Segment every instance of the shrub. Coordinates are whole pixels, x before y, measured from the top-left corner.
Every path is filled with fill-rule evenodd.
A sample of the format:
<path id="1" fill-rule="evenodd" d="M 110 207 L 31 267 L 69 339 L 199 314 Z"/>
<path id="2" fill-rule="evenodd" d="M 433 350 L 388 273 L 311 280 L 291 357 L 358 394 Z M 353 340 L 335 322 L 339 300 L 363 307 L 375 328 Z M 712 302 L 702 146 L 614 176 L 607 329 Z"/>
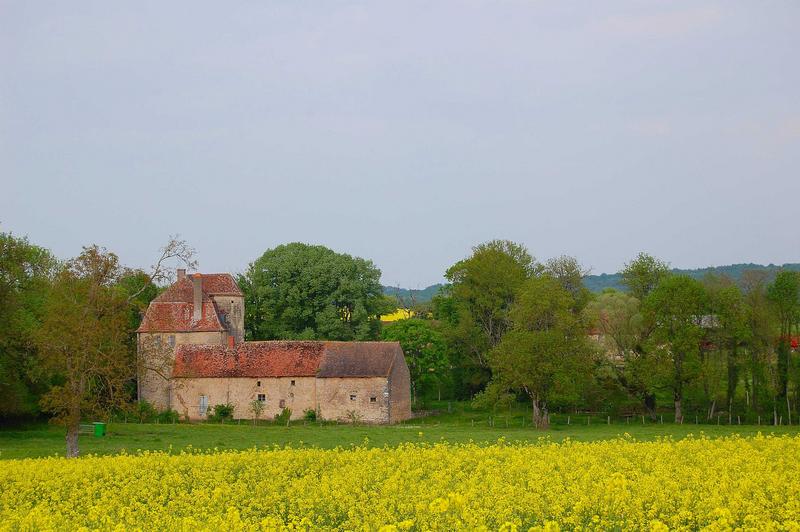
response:
<path id="1" fill-rule="evenodd" d="M 227 419 L 229 420 L 233 419 L 234 405 L 228 403 L 224 404 L 218 404 L 214 406 L 213 410 L 213 414 L 209 416 L 209 420 L 214 421 L 218 421 L 222 423 Z"/>
<path id="2" fill-rule="evenodd" d="M 145 400 L 138 400 L 133 407 L 133 415 L 135 416 L 139 423 L 149 423 L 155 421 L 158 415 L 158 413 L 154 406 L 149 402 Z"/>
<path id="3" fill-rule="evenodd" d="M 348 419 L 349 420 L 351 424 L 356 425 L 360 422 L 362 418 L 361 414 L 354 410 L 348 410 L 346 414 Z"/>
<path id="4" fill-rule="evenodd" d="M 278 424 L 286 424 L 288 427 L 292 412 L 290 408 L 283 408 L 281 412 L 275 415 L 275 422 Z"/>
<path id="5" fill-rule="evenodd" d="M 304 410 L 304 413 L 303 418 L 307 421 L 316 421 L 317 419 L 317 411 L 309 408 L 309 409 Z"/>
<path id="6" fill-rule="evenodd" d="M 250 411 L 253 415 L 253 423 L 255 424 L 260 417 L 263 412 L 264 408 L 264 402 L 256 399 L 249 403 Z"/>
<path id="7" fill-rule="evenodd" d="M 176 410 L 172 409 L 168 409 L 161 412 L 159 412 L 156 418 L 159 423 L 170 424 L 178 423 L 180 420 L 180 414 Z"/>

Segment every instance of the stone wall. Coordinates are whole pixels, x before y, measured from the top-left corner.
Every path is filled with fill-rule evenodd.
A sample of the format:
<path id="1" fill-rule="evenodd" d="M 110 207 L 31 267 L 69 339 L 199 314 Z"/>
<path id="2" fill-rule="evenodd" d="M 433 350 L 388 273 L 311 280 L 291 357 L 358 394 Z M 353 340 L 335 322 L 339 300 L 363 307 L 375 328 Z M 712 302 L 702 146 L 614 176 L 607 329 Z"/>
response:
<path id="1" fill-rule="evenodd" d="M 390 393 L 389 423 L 396 423 L 411 418 L 410 377 L 410 373 L 406 362 L 404 356 L 399 356 L 395 360 L 390 373 L 388 382 Z"/>
<path id="2" fill-rule="evenodd" d="M 372 377 L 368 378 L 323 378 L 317 379 L 317 394 L 320 412 L 322 419 L 329 420 L 350 421 L 349 413 L 353 411 L 360 421 L 368 423 L 389 423 L 389 392 L 387 379 L 383 377 Z"/>
<path id="3" fill-rule="evenodd" d="M 213 407 L 218 404 L 232 404 L 234 408 L 234 419 L 252 419 L 254 415 L 251 410 L 250 403 L 258 398 L 258 394 L 263 394 L 265 398 L 264 410 L 261 414 L 260 419 L 272 419 L 286 407 L 292 410 L 291 419 L 302 419 L 305 409 L 316 409 L 316 389 L 314 377 L 283 377 L 279 378 L 199 378 L 195 379 L 177 378 L 172 380 L 172 406 L 181 415 L 194 420 L 202 420 L 213 413 Z M 204 415 L 200 413 L 201 395 L 208 398 L 208 412 Z"/>
<path id="4" fill-rule="evenodd" d="M 238 344 L 244 341 L 244 299 L 240 296 L 220 295 L 210 296 L 219 309 L 225 313 L 227 317 L 227 326 Z"/>
<path id="5" fill-rule="evenodd" d="M 164 333 L 139 333 L 137 339 L 137 350 L 139 361 L 138 398 L 152 403 L 158 410 L 175 408 L 171 401 L 170 388 L 170 380 L 174 363 L 176 346 L 184 344 L 203 344 L 224 345 L 227 341 L 227 332 L 166 332 Z"/>

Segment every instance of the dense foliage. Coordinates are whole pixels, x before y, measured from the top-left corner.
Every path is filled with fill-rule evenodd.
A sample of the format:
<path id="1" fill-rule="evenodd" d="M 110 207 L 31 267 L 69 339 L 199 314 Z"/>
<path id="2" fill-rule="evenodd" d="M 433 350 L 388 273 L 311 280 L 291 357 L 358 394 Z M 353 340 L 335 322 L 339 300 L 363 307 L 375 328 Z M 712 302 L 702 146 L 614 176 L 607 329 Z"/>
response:
<path id="1" fill-rule="evenodd" d="M 402 344 L 410 366 L 414 400 L 428 397 L 470 399 L 493 409 L 512 400 L 530 405 L 533 423 L 546 428 L 550 412 L 590 411 L 619 415 L 649 415 L 652 419 L 669 408 L 678 422 L 687 417 L 709 421 L 725 414 L 729 420 L 798 423 L 800 404 L 800 274 L 792 269 L 740 271 L 737 278 L 709 274 L 701 279 L 676 273 L 665 263 L 643 252 L 626 264 L 620 275 L 627 291 L 607 290 L 595 295 L 586 288 L 587 274 L 575 258 L 562 256 L 539 263 L 523 245 L 502 239 L 474 246 L 472 253 L 446 270 L 447 284 L 428 306 L 416 306 L 414 318 L 382 326 L 379 317 L 398 306 L 381 292 L 380 271 L 368 260 L 334 252 L 326 247 L 294 243 L 266 251 L 239 280 L 246 297 L 246 330 L 250 339 L 396 340 Z M 166 265 L 173 258 L 192 268 L 193 251 L 183 240 L 171 239 L 150 273 L 123 268 L 114 254 L 90 245 L 79 258 L 60 263 L 47 251 L 16 236 L 0 234 L 0 418 L 34 416 L 44 411 L 74 428 L 81 417 L 115 408 L 135 410 L 135 329 L 147 304 L 169 280 Z"/>
<path id="2" fill-rule="evenodd" d="M 698 530 L 797 530 L 800 525 L 800 436 L 717 439 L 693 438 L 676 441 L 636 442 L 628 438 L 589 443 L 567 442 L 562 443 L 474 445 L 403 445 L 393 448 L 251 450 L 242 452 L 162 454 L 146 453 L 136 456 L 91 457 L 76 461 L 53 458 L 0 462 L 0 530 L 125 529 L 164 530 L 416 530 Z"/>
<path id="3" fill-rule="evenodd" d="M 449 379 L 450 365 L 446 342 L 438 327 L 431 321 L 411 318 L 397 321 L 385 327 L 382 332 L 382 340 L 396 341 L 401 344 L 410 371 L 411 383 L 412 404 L 416 404 L 418 395 L 435 392 L 440 393 L 442 385 Z"/>
<path id="4" fill-rule="evenodd" d="M 0 399 L 0 418 L 36 415 L 39 411 L 38 398 L 47 389 L 48 381 L 46 374 L 42 371 L 33 346 L 33 335 L 40 325 L 50 283 L 58 262 L 47 250 L 29 243 L 26 239 L 0 232 Z"/>
<path id="5" fill-rule="evenodd" d="M 247 338 L 253 340 L 286 339 L 367 340 L 378 338 L 380 326 L 379 315 L 393 310 L 393 302 L 388 301 L 383 295 L 380 283 L 380 272 L 371 261 L 338 253 L 323 246 L 315 246 L 299 243 L 290 243 L 267 251 L 250 265 L 246 273 L 238 279 L 245 296 L 246 326 Z"/>

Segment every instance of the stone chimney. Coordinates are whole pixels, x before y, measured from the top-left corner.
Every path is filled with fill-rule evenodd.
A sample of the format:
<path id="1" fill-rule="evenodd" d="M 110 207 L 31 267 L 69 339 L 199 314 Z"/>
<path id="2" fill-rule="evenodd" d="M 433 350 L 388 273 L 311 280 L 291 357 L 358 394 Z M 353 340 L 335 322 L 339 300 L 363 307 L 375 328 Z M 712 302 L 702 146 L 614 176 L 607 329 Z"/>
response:
<path id="1" fill-rule="evenodd" d="M 177 268 L 177 279 L 178 281 L 182 281 L 186 276 L 186 269 L 179 268 L 178 270 Z"/>
<path id="2" fill-rule="evenodd" d="M 202 297 L 202 276 L 199 272 L 192 275 L 193 291 L 193 321 L 197 322 L 202 319 L 203 304 Z"/>

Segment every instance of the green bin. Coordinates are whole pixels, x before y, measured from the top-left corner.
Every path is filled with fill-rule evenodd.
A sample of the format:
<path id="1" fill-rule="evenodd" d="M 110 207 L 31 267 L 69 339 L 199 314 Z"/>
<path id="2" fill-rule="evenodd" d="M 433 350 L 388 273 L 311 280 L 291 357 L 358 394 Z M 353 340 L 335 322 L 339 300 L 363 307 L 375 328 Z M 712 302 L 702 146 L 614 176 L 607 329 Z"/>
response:
<path id="1" fill-rule="evenodd" d="M 106 423 L 102 422 L 95 422 L 93 423 L 94 427 L 94 436 L 99 437 L 103 437 L 106 433 Z"/>

